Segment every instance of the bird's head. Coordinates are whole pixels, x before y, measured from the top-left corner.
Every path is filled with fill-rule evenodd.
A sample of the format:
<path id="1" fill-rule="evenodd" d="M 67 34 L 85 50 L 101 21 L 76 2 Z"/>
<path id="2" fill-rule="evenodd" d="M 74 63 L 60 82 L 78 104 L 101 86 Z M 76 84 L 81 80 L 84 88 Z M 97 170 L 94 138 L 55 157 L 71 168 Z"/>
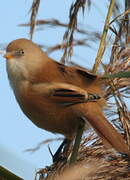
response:
<path id="1" fill-rule="evenodd" d="M 31 61 L 38 61 L 38 60 L 43 53 L 39 46 L 38 46 L 30 40 L 26 39 L 25 39 L 21 38 L 23 39 L 18 39 L 13 41 L 10 43 L 9 44 L 6 49 L 6 54 L 3 56 L 8 60 L 13 60 L 20 61 L 24 61 L 24 63 Z"/>
<path id="2" fill-rule="evenodd" d="M 26 39 L 18 39 L 13 41 L 7 46 L 6 53 L 4 56 L 7 60 L 7 70 L 9 78 L 9 79 L 13 79 L 12 80 L 17 78 L 19 80 L 23 78 L 28 78 L 29 76 L 33 76 L 33 74 L 37 72 L 41 66 L 45 63 L 44 60 L 47 56 L 44 53 L 40 48 L 39 46 L 38 46 L 30 40 Z"/>

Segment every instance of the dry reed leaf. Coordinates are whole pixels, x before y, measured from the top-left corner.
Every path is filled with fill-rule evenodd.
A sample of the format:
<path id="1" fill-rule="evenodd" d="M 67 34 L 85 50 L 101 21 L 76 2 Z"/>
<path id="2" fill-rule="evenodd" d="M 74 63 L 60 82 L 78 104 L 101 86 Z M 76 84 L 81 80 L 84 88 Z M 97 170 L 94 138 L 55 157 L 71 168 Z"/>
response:
<path id="1" fill-rule="evenodd" d="M 31 11 L 30 24 L 30 38 L 32 39 L 35 27 L 36 23 L 36 18 L 40 4 L 40 0 L 33 0 L 32 6 L 30 10 Z"/>

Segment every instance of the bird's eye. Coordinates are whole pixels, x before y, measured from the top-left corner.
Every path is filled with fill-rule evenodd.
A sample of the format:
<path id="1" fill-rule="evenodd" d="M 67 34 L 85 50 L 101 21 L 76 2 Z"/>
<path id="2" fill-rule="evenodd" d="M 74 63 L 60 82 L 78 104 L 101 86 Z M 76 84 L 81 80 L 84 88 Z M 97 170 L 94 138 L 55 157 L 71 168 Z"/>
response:
<path id="1" fill-rule="evenodd" d="M 21 49 L 15 52 L 15 56 L 23 56 L 24 55 L 24 51 Z"/>
<path id="2" fill-rule="evenodd" d="M 24 55 L 24 51 L 22 49 L 20 50 L 19 51 L 19 55 Z"/>

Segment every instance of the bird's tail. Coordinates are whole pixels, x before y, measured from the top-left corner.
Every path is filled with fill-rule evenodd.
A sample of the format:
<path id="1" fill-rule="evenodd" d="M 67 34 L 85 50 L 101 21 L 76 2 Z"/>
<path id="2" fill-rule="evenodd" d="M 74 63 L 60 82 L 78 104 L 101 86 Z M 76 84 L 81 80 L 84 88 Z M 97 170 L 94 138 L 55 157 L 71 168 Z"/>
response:
<path id="1" fill-rule="evenodd" d="M 107 148 L 113 147 L 116 150 L 121 153 L 128 154 L 130 155 L 130 153 L 128 149 L 128 145 L 125 142 L 125 141 L 122 136 L 108 121 L 105 117 L 102 111 L 100 106 L 95 102 L 89 102 L 91 103 L 87 103 L 86 106 L 85 117 L 90 124 L 95 130 L 97 133 L 101 138 L 104 144 Z"/>

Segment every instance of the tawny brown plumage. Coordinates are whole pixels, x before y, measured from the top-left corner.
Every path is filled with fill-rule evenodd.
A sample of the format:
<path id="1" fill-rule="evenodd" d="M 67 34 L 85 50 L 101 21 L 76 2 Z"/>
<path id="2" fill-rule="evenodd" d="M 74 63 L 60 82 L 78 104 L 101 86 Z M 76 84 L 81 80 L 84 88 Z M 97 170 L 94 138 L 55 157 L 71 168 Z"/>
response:
<path id="1" fill-rule="evenodd" d="M 102 139 L 105 145 L 111 146 L 120 152 L 128 154 L 129 153 L 128 148 L 122 137 L 115 129 L 106 119 L 103 113 L 104 100 L 102 97 L 103 93 L 102 89 L 103 85 L 102 77 L 94 75 L 87 71 L 81 68 L 73 67 L 68 67 L 56 62 L 47 56 L 38 46 L 31 41 L 26 39 L 17 39 L 9 44 L 7 48 L 7 52 L 5 56 L 7 59 L 7 69 L 9 80 L 14 92 L 16 98 L 22 110 L 27 117 L 35 124 L 39 127 L 48 131 L 55 133 L 60 133 L 64 135 L 69 139 L 72 139 L 75 135 L 78 125 L 79 121 L 83 119 L 91 125 Z M 101 97 L 100 99 L 92 100 L 91 98 L 91 94 L 95 94 Z"/>

